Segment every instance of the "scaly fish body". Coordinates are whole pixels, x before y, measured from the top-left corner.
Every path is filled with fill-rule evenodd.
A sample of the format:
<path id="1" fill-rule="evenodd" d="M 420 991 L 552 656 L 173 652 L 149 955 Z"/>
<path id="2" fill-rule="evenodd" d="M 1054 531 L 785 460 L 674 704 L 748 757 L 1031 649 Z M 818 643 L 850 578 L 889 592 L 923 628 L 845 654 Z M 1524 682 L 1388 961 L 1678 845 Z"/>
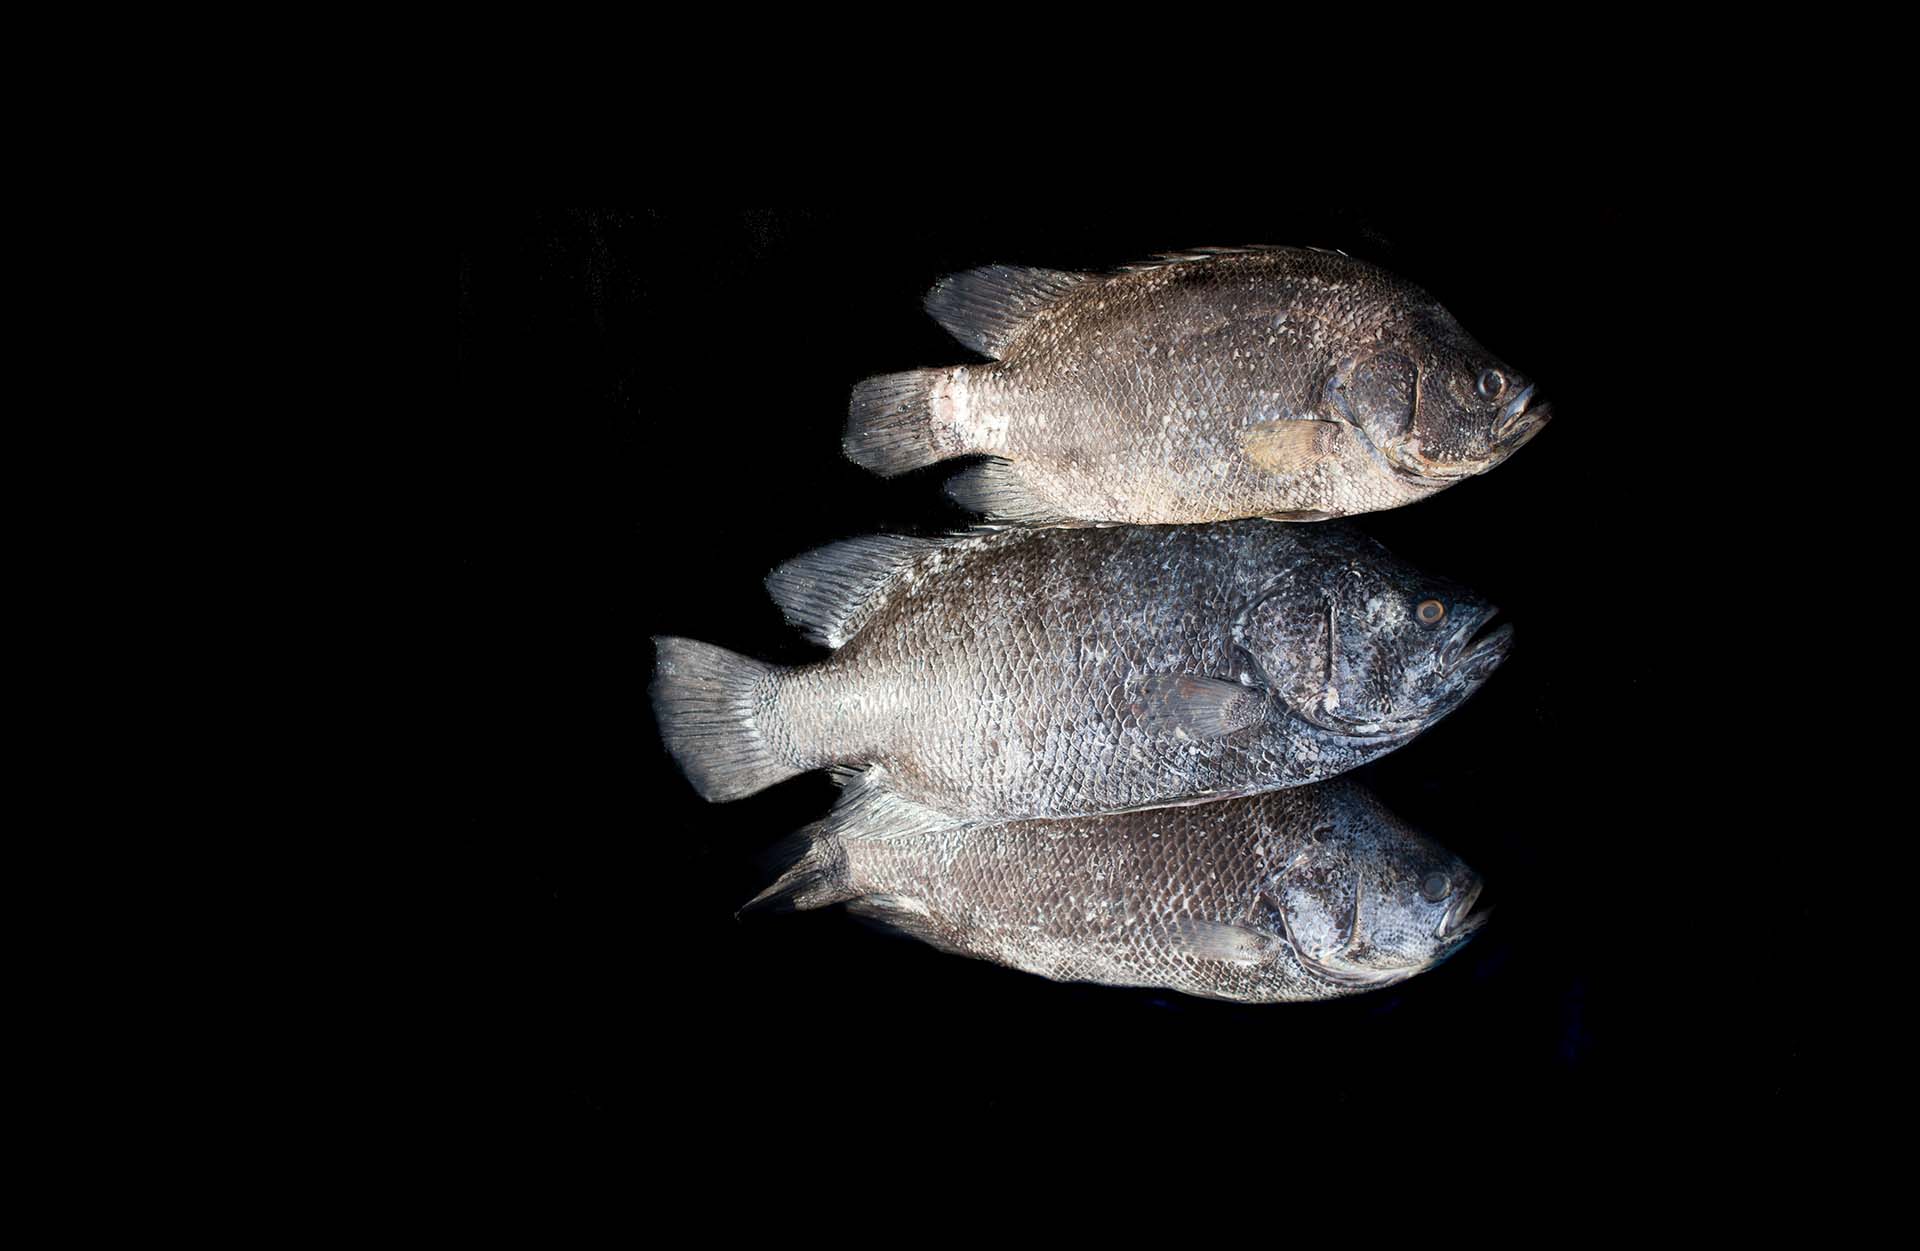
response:
<path id="1" fill-rule="evenodd" d="M 928 297 L 928 310 L 960 340 L 997 359 L 990 364 L 915 371 L 872 379 L 855 389 L 845 447 L 851 458 L 886 475 L 968 453 L 999 458 L 959 476 L 951 489 L 957 500 L 994 518 L 1045 523 L 1183 523 L 1258 516 L 1310 520 L 1398 507 L 1495 466 L 1537 433 L 1549 415 L 1530 382 L 1486 351 L 1428 293 L 1380 268 L 1339 254 L 1296 247 L 1194 253 L 1101 276 L 993 266 L 944 279 Z"/>
<path id="2" fill-rule="evenodd" d="M 792 620 L 837 651 L 822 663 L 781 670 L 688 640 L 662 639 L 653 699 L 665 742 L 708 799 L 733 799 L 803 770 L 832 766 L 865 769 L 902 797 L 964 817 L 1047 817 L 1099 813 L 1251 793 L 1327 779 L 1398 747 L 1463 701 L 1507 654 L 1509 629 L 1478 637 L 1496 611 L 1463 589 L 1419 573 L 1349 527 L 1288 527 L 1258 521 L 1194 527 L 1007 530 L 943 540 L 865 539 L 834 545 L 781 567 L 768 584 Z"/>
<path id="3" fill-rule="evenodd" d="M 859 795 L 798 837 L 804 850 L 787 874 L 748 906 L 812 908 L 845 901 L 857 912 L 940 948 L 1058 980 L 1171 989 L 1197 996 L 1245 1002 L 1299 1001 L 1353 994 L 1404 980 L 1436 964 L 1464 944 L 1485 918 L 1471 914 L 1481 882 L 1462 861 L 1413 831 L 1358 787 L 1336 782 L 1241 799 L 1097 817 L 982 824 L 952 823 L 879 793 Z"/>

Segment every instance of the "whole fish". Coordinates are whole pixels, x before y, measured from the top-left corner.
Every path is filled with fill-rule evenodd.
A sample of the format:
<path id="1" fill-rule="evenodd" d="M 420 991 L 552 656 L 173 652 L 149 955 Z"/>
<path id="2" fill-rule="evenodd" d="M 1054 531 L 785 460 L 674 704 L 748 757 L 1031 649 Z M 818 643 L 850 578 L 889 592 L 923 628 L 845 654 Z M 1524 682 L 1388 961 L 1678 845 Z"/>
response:
<path id="1" fill-rule="evenodd" d="M 792 623 L 837 651 L 821 663 L 781 669 L 690 639 L 660 638 L 652 698 L 664 742 L 697 789 L 709 800 L 735 799 L 807 769 L 860 767 L 901 796 L 960 816 L 1021 818 L 1092 814 L 1244 794 L 1326 779 L 1397 748 L 1462 703 L 1507 655 L 1511 627 L 1488 628 L 1496 610 L 1463 588 L 1411 569 L 1349 526 L 1299 527 L 1252 521 L 1209 526 L 1003 530 L 939 539 L 884 537 L 849 540 L 798 558 L 769 575 L 768 587 Z"/>
<path id="2" fill-rule="evenodd" d="M 959 503 L 996 519 L 1043 523 L 1183 523 L 1247 517 L 1308 521 L 1398 507 L 1497 465 L 1539 432 L 1550 413 L 1529 379 L 1485 350 L 1428 293 L 1382 269 L 1339 253 L 1297 248 L 1216 249 L 1161 259 L 1106 275 L 994 266 L 947 277 L 927 296 L 927 310 L 961 342 L 994 359 L 991 364 L 911 371 L 869 379 L 854 390 L 844 447 L 851 459 L 886 476 L 952 457 L 981 453 L 997 458 L 958 476 L 948 490 Z"/>
<path id="3" fill-rule="evenodd" d="M 808 909 L 846 901 L 855 912 L 945 950 L 1060 980 L 1168 988 L 1192 995 L 1245 1002 L 1300 1001 L 1354 994 L 1411 978 L 1459 950 L 1486 919 L 1473 911 L 1482 882 L 1462 860 L 1412 830 L 1355 785 L 1337 782 L 1240 799 L 1096 817 L 966 825 L 880 792 L 860 791 L 798 837 L 798 857 L 784 875 L 746 907 Z"/>

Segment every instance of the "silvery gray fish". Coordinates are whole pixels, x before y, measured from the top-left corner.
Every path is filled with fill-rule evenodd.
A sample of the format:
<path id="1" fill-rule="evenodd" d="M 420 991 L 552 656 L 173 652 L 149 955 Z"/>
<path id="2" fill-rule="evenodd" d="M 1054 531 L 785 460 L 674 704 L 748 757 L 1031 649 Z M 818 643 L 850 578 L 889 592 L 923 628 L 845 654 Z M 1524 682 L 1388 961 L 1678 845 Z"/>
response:
<path id="1" fill-rule="evenodd" d="M 1248 517 L 1309 521 L 1398 507 L 1494 467 L 1538 433 L 1550 415 L 1531 381 L 1484 349 L 1428 293 L 1378 267 L 1335 252 L 1279 247 L 1211 250 L 1165 258 L 1105 275 L 994 266 L 945 277 L 927 297 L 926 309 L 961 342 L 994 359 L 990 364 L 918 370 L 872 378 L 854 389 L 844 447 L 851 459 L 886 476 L 954 457 L 980 453 L 997 458 L 959 475 L 948 490 L 959 503 L 996 519 L 1038 523 L 1184 523 Z"/>
<path id="2" fill-rule="evenodd" d="M 1419 573 L 1349 526 L 1299 527 L 1252 521 L 1205 526 L 997 530 L 943 539 L 882 537 L 847 540 L 793 560 L 768 576 L 768 587 L 792 623 L 836 652 L 819 663 L 781 669 L 690 639 L 660 638 L 652 697 L 664 744 L 708 800 L 733 800 L 810 768 L 859 768 L 902 797 L 960 816 L 1017 818 L 1083 815 L 1246 794 L 1326 779 L 1399 747 L 1464 701 L 1508 654 L 1511 627 L 1489 627 L 1496 610 L 1462 587 Z"/>
<path id="3" fill-rule="evenodd" d="M 1167 988 L 1192 995 L 1244 1002 L 1302 1001 L 1348 995 L 1396 983 L 1429 969 L 1464 945 L 1486 918 L 1473 912 L 1482 882 L 1462 860 L 1410 829 L 1359 787 L 1336 782 L 1239 799 L 1096 817 L 966 825 L 872 789 L 852 793 L 827 820 L 800 832 L 792 867 L 747 907 L 811 909 L 845 901 L 856 912 L 940 948 L 1059 980 Z"/>

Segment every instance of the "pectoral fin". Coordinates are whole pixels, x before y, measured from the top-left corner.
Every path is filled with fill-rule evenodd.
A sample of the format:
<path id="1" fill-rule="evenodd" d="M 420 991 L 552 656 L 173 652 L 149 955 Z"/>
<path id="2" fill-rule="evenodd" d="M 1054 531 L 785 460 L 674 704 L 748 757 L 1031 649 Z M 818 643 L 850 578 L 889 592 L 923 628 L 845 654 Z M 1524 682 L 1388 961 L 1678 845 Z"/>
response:
<path id="1" fill-rule="evenodd" d="M 1243 925 L 1190 918 L 1184 918 L 1171 923 L 1168 936 L 1170 945 L 1182 953 L 1197 959 L 1218 960 L 1240 965 L 1258 964 L 1263 958 L 1269 941 L 1268 936 Z"/>
<path id="2" fill-rule="evenodd" d="M 1335 454 L 1337 441 L 1341 436 L 1340 428 L 1328 422 L 1309 420 L 1273 420 L 1253 426 L 1242 436 L 1244 448 L 1250 461 L 1259 468 L 1276 474 L 1302 475 Z"/>
<path id="3" fill-rule="evenodd" d="M 1232 680 L 1181 675 L 1159 675 L 1146 680 L 1133 706 L 1142 723 L 1151 731 L 1189 740 L 1217 739 L 1254 725 L 1265 717 L 1268 701 L 1265 689 L 1246 686 Z"/>

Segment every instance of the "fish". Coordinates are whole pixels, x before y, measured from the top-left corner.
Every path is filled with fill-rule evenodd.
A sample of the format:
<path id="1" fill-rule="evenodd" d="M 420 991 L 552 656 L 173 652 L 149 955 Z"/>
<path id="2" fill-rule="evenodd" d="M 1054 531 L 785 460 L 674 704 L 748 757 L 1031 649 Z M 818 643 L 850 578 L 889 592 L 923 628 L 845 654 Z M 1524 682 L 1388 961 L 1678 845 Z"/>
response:
<path id="1" fill-rule="evenodd" d="M 1337 781 L 1237 799 L 1083 818 L 969 823 L 934 813 L 879 790 L 851 791 L 827 819 L 801 831 L 781 855 L 787 870 L 741 912 L 807 910 L 845 902 L 854 914 L 947 951 L 1057 980 L 1168 989 L 1194 996 L 1247 1003 L 1319 1000 L 1361 993 L 1405 981 L 1453 955 L 1484 925 L 1489 913 L 1475 910 L 1483 881 L 1463 860 L 1416 832 L 1356 784 Z"/>
<path id="2" fill-rule="evenodd" d="M 992 457 L 953 479 L 948 494 L 991 520 L 1041 524 L 1179 524 L 1252 517 L 1310 522 L 1400 507 L 1495 467 L 1538 434 L 1552 414 L 1533 381 L 1483 348 L 1433 296 L 1383 268 L 1330 250 L 1266 247 L 1198 250 L 1100 274 L 992 265 L 943 278 L 926 298 L 927 311 L 961 343 L 993 359 L 985 364 L 913 370 L 866 379 L 852 393 L 843 447 L 849 459 L 886 477 L 962 455 Z"/>
<path id="3" fill-rule="evenodd" d="M 1463 703 L 1509 654 L 1513 627 L 1493 624 L 1499 610 L 1464 587 L 1417 571 L 1347 524 L 1304 527 L 1248 521 L 1191 527 L 1009 528 L 942 537 L 868 536 L 830 545 L 774 569 L 766 584 L 790 622 L 834 653 L 818 663 L 778 667 L 693 639 L 658 637 L 651 697 L 663 743 L 697 790 L 710 801 L 733 800 L 810 769 L 859 769 L 903 797 L 959 816 L 1019 818 L 1087 815 L 1239 795 L 1324 780 L 1396 749 Z"/>

